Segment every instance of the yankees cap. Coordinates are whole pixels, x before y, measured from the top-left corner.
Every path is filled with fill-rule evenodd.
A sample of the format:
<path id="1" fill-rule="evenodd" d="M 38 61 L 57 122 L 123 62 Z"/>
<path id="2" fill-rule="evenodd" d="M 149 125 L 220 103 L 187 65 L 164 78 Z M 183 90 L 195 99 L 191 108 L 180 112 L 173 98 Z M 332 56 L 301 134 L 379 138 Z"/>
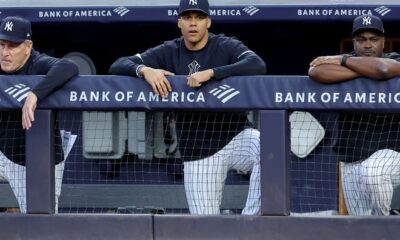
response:
<path id="1" fill-rule="evenodd" d="M 31 26 L 31 22 L 26 19 L 16 16 L 5 17 L 1 22 L 0 29 L 0 40 L 4 40 L 19 43 L 23 42 L 26 40 L 31 40 L 32 35 Z"/>
<path id="2" fill-rule="evenodd" d="M 353 22 L 353 29 L 352 34 L 353 36 L 357 34 L 361 31 L 370 30 L 380 33 L 382 35 L 384 35 L 384 29 L 383 24 L 380 18 L 376 16 L 372 15 L 362 15 L 357 17 L 356 17 Z"/>
<path id="3" fill-rule="evenodd" d="M 179 15 L 183 14 L 184 12 L 193 11 L 199 11 L 204 13 L 209 16 L 210 14 L 209 8 L 209 4 L 208 0 L 182 0 L 180 1 L 179 10 Z"/>

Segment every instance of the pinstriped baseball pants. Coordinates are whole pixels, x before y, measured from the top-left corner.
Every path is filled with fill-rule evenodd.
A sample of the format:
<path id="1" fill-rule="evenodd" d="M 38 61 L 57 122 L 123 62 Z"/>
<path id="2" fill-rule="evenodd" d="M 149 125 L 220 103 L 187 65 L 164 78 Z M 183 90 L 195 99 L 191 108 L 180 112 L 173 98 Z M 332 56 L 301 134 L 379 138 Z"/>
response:
<path id="1" fill-rule="evenodd" d="M 389 215 L 394 188 L 400 185 L 400 153 L 389 149 L 382 149 L 384 150 L 379 150 L 366 159 L 360 162 L 350 163 L 346 163 L 342 162 L 342 178 L 345 200 L 350 215 Z"/>
<path id="2" fill-rule="evenodd" d="M 251 172 L 248 195 L 246 203 L 242 213 L 246 215 L 255 215 L 260 214 L 261 203 L 260 176 L 260 132 L 255 129 L 245 129 L 232 139 L 228 144 L 215 154 L 207 158 L 194 161 L 184 162 L 184 180 L 185 190 L 190 212 L 192 214 L 220 214 L 220 208 L 223 190 L 228 171 L 231 169 L 235 169 L 241 172 L 246 173 Z"/>
<path id="3" fill-rule="evenodd" d="M 0 152 L 0 175 L 6 179 L 9 183 L 14 194 L 18 202 L 20 209 L 20 213 L 26 213 L 27 209 L 26 198 L 26 167 L 17 164 L 9 160 L 4 154 Z M 62 179 L 64 170 L 65 160 L 55 166 L 55 212 L 58 212 L 58 199 L 61 193 L 61 189 Z"/>

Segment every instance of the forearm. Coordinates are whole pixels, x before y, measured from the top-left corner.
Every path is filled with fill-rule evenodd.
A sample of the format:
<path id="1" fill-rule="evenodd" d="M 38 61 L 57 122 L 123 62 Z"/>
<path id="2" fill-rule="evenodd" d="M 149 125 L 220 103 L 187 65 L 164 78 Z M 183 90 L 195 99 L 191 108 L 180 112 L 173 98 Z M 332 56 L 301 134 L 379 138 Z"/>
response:
<path id="1" fill-rule="evenodd" d="M 247 57 L 235 63 L 219 67 L 214 68 L 213 70 L 215 79 L 219 80 L 230 76 L 249 75 L 261 75 L 266 73 L 266 65 L 262 59 L 256 55 L 251 55 L 253 56 Z"/>
<path id="2" fill-rule="evenodd" d="M 138 77 L 137 73 L 137 69 L 141 64 L 134 61 L 131 58 L 127 57 L 123 57 L 121 58 L 120 58 L 112 64 L 109 70 L 109 73 L 115 75 L 126 75 L 131 76 Z"/>
<path id="3" fill-rule="evenodd" d="M 42 99 L 54 91 L 62 86 L 68 81 L 72 78 L 78 75 L 78 70 L 77 66 L 73 63 L 69 61 L 64 59 L 60 59 L 49 71 L 45 76 L 39 83 L 32 91 L 37 97 L 38 99 Z"/>
<path id="4" fill-rule="evenodd" d="M 346 67 L 340 65 L 332 64 L 322 64 L 315 67 L 310 67 L 308 74 L 310 78 L 316 81 L 324 83 L 333 83 L 345 81 L 357 78 L 357 77 L 361 77 L 361 75 L 354 71 Z"/>
<path id="5" fill-rule="evenodd" d="M 400 75 L 400 63 L 394 60 L 390 59 L 381 58 L 367 57 L 349 57 L 346 62 L 346 67 L 358 73 L 363 76 L 374 79 L 387 79 L 395 77 Z"/>

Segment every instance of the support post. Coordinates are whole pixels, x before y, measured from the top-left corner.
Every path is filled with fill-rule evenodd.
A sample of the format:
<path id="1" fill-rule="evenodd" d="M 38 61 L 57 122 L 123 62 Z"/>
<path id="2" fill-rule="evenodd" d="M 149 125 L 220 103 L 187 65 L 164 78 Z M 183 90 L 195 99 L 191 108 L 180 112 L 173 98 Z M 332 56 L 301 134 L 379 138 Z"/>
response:
<path id="1" fill-rule="evenodd" d="M 264 110 L 260 112 L 260 130 L 261 134 L 260 138 L 261 142 L 261 194 L 261 215 L 280 216 L 285 216 L 290 214 L 290 199 L 289 156 L 289 136 L 290 138 L 288 114 L 286 110 Z"/>
<path id="2" fill-rule="evenodd" d="M 54 213 L 55 207 L 55 196 L 54 155 L 54 118 L 52 110 L 35 110 L 35 120 L 32 126 L 32 128 L 26 131 L 26 186 L 27 208 L 27 213 L 42 214 L 49 214 Z"/>

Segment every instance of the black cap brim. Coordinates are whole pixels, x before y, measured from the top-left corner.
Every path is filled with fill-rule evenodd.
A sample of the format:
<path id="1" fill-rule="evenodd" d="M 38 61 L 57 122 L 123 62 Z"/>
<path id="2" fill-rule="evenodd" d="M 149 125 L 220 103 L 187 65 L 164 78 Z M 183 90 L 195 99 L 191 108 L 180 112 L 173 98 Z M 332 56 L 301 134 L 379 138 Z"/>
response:
<path id="1" fill-rule="evenodd" d="M 183 11 L 179 13 L 179 17 L 180 16 L 185 13 L 188 12 L 200 12 L 208 16 L 209 16 L 209 13 L 206 12 L 200 9 L 196 8 L 194 9 L 186 9 Z"/>
<path id="2" fill-rule="evenodd" d="M 361 32 L 369 31 L 382 35 L 380 36 L 384 36 L 384 32 L 382 32 L 382 30 L 378 28 L 368 27 L 364 27 L 360 28 L 356 29 L 358 30 L 353 31 L 352 36 L 358 35 Z"/>
<path id="3" fill-rule="evenodd" d="M 20 38 L 13 36 L 6 35 L 4 34 L 0 34 L 0 40 L 3 40 L 17 43 L 21 43 L 25 41 L 27 39 Z"/>

